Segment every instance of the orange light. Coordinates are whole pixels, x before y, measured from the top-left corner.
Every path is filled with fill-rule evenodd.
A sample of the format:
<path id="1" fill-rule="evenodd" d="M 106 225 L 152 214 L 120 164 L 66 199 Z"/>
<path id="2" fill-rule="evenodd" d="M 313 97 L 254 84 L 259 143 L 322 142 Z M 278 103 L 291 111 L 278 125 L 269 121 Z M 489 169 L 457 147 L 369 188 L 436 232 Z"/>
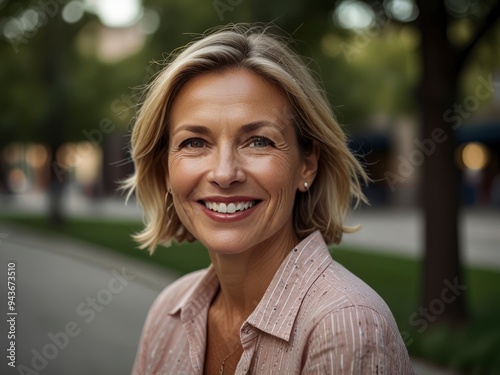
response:
<path id="1" fill-rule="evenodd" d="M 468 168 L 472 170 L 480 170 L 484 168 L 488 164 L 490 155 L 487 147 L 480 143 L 473 142 L 468 144 L 463 148 L 462 153 L 462 160 L 464 165 Z"/>
<path id="2" fill-rule="evenodd" d="M 48 152 L 46 147 L 40 144 L 36 144 L 28 147 L 26 154 L 26 159 L 29 164 L 34 168 L 38 168 L 42 167 L 47 163 L 48 159 Z"/>

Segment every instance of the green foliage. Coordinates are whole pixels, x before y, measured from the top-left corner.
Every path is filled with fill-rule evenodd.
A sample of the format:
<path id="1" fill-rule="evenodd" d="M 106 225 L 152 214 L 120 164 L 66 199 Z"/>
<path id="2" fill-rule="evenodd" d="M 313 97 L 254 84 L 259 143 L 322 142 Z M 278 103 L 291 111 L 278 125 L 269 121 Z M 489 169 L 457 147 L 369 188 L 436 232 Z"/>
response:
<path id="1" fill-rule="evenodd" d="M 418 51 L 419 36 L 413 27 L 388 20 L 379 21 L 380 27 L 368 32 L 349 32 L 338 28 L 331 19 L 337 2 L 320 0 L 238 1 L 202 1 L 198 0 L 176 1 L 144 0 L 144 6 L 157 10 L 161 19 L 160 28 L 152 35 L 147 37 L 143 48 L 135 55 L 113 63 L 100 61 L 97 51 L 101 27 L 96 17 L 88 14 L 76 24 L 65 24 L 61 18 L 62 6 L 24 42 L 18 45 L 18 52 L 3 38 L 0 42 L 0 77 L 7 89 L 0 92 L 0 136 L 1 140 L 43 141 L 54 132 L 47 131 L 47 123 L 51 108 L 62 113 L 57 133 L 65 140 L 85 140 L 82 130 L 98 129 L 102 119 L 109 119 L 123 132 L 130 123 L 139 100 L 139 87 L 149 80 L 151 61 L 160 61 L 173 50 L 191 41 L 194 36 L 216 26 L 231 23 L 273 22 L 296 41 L 293 45 L 301 54 L 314 61 L 310 65 L 322 79 L 332 103 L 339 115 L 340 122 L 355 126 L 381 113 L 391 116 L 396 116 L 416 113 L 414 93 L 420 74 Z M 498 65 L 498 57 L 492 45 L 498 44 L 498 35 L 488 37 L 478 48 L 469 66 L 470 73 L 465 74 L 464 84 L 466 91 L 474 82 L 474 77 Z M 486 2 L 474 6 L 469 13 L 455 15 L 455 22 L 450 29 L 450 36 L 459 42 L 466 40 L 492 3 Z M 5 21 L 31 6 L 29 1 L 4 1 L 0 7 L 0 20 Z M 55 72 L 47 76 L 47 69 L 52 66 Z"/>

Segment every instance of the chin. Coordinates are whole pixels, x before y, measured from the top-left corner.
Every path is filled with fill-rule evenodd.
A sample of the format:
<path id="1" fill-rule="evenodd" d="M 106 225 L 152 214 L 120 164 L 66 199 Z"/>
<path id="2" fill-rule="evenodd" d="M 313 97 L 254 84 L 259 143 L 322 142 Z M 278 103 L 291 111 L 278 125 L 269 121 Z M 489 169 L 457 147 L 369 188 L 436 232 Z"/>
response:
<path id="1" fill-rule="evenodd" d="M 201 236 L 198 239 L 210 252 L 223 255 L 230 254 L 237 254 L 242 253 L 252 247 L 257 245 L 259 241 L 255 241 L 255 236 L 250 236 L 247 234 L 236 233 L 229 231 L 222 232 L 218 231 L 208 236 Z M 248 236 L 254 239 L 251 241 L 245 241 L 244 236 Z"/>
<path id="2" fill-rule="evenodd" d="M 250 246 L 242 246 L 241 244 L 235 245 L 234 243 L 230 244 L 211 241 L 207 241 L 209 242 L 202 243 L 209 252 L 216 254 L 222 255 L 226 255 L 237 254 L 245 252 Z"/>

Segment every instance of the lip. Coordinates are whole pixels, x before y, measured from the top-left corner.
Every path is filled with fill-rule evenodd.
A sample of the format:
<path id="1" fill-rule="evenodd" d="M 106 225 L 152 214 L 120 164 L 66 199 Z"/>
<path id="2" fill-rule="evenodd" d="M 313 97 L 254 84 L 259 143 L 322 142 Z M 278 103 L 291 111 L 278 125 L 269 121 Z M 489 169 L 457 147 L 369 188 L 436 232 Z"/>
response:
<path id="1" fill-rule="evenodd" d="M 242 220 L 250 216 L 255 210 L 259 205 L 262 200 L 255 197 L 243 196 L 233 196 L 229 197 L 219 196 L 212 196 L 199 199 L 197 201 L 201 208 L 203 213 L 209 218 L 217 222 L 224 223 L 234 222 Z M 225 204 L 231 203 L 251 201 L 258 201 L 254 206 L 243 211 L 239 211 L 234 213 L 221 213 L 213 211 L 207 208 L 201 201 L 206 202 L 227 203 Z"/>

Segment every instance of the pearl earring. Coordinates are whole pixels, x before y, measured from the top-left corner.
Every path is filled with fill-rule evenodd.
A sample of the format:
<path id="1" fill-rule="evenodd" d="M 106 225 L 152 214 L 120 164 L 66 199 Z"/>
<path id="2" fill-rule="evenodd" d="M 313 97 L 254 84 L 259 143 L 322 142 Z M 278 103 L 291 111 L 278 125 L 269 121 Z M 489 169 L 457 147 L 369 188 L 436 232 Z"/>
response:
<path id="1" fill-rule="evenodd" d="M 308 190 L 308 186 L 309 186 L 307 182 L 304 182 L 304 186 L 305 190 Z"/>

